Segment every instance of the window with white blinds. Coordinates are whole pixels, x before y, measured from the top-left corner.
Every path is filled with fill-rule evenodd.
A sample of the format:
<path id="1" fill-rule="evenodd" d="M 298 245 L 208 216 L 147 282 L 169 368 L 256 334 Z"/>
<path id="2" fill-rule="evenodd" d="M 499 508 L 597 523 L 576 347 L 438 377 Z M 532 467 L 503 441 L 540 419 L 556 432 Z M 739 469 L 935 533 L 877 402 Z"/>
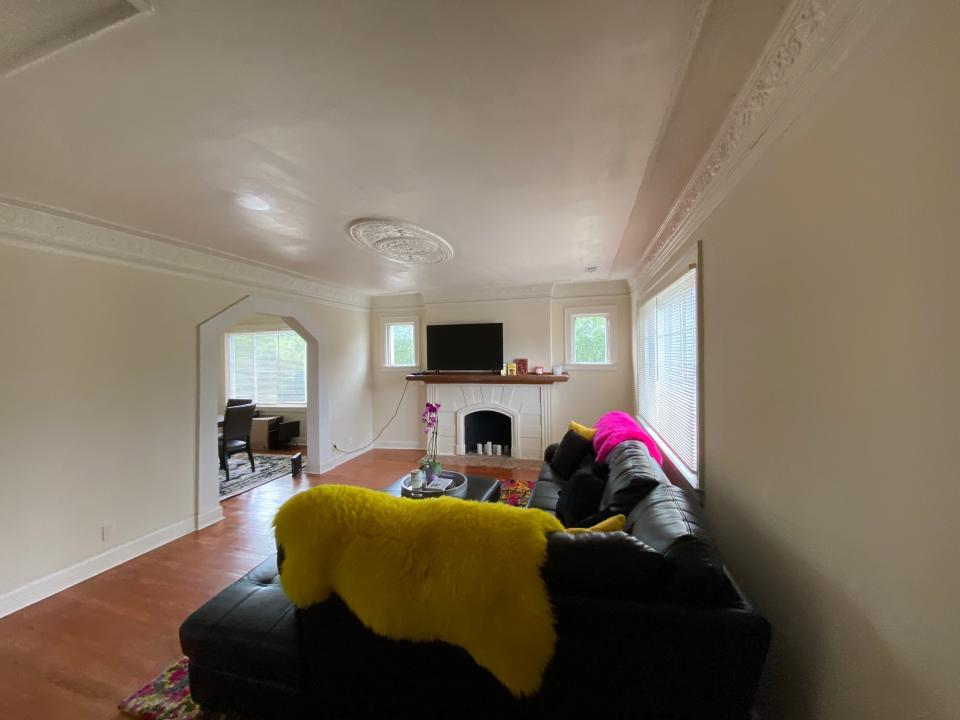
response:
<path id="1" fill-rule="evenodd" d="M 229 398 L 251 398 L 259 405 L 306 404 L 306 374 L 307 352 L 305 341 L 293 330 L 271 330 L 265 331 L 230 333 L 228 337 L 227 357 L 228 393 Z"/>
<path id="2" fill-rule="evenodd" d="M 675 282 L 644 303 L 640 309 L 638 323 L 638 407 L 641 418 L 650 425 L 691 473 L 696 473 L 698 462 L 697 378 L 698 370 L 696 272 L 692 269 Z"/>

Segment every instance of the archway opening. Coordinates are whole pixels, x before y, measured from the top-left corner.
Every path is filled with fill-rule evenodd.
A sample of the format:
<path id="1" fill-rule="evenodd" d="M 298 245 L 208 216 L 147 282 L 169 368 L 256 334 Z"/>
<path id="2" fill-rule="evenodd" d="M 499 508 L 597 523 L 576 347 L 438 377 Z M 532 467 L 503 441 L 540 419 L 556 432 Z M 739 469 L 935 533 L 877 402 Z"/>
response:
<path id="1" fill-rule="evenodd" d="M 332 448 L 330 441 L 328 385 L 324 336 L 323 330 L 303 307 L 291 303 L 255 296 L 248 296 L 219 312 L 199 326 L 199 359 L 197 471 L 196 515 L 198 529 L 222 519 L 218 425 L 228 392 L 224 368 L 225 338 L 247 319 L 268 317 L 296 334 L 304 343 L 306 354 L 306 369 L 304 375 L 305 402 L 302 409 L 302 423 L 299 437 L 305 440 L 307 463 L 305 470 L 321 471 L 331 464 Z M 241 390 L 248 391 L 250 386 L 241 385 Z"/>

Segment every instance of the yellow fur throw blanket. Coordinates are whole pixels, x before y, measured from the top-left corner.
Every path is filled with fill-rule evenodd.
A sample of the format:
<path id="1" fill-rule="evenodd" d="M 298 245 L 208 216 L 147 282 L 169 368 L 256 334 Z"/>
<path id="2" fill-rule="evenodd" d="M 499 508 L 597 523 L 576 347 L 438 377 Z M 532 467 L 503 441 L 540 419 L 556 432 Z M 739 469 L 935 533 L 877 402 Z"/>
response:
<path id="1" fill-rule="evenodd" d="M 449 498 L 411 500 L 357 487 L 322 485 L 292 497 L 279 510 L 274 520 L 276 540 L 285 553 L 280 576 L 283 589 L 297 607 L 304 608 L 327 599 L 335 591 L 366 626 L 384 637 L 417 641 L 441 640 L 465 648 L 480 666 L 490 670 L 515 696 L 534 694 L 540 687 L 543 673 L 553 655 L 556 639 L 553 614 L 540 569 L 546 558 L 547 533 L 563 530 L 561 523 L 546 512 L 513 507 L 504 504 L 473 502 Z"/>

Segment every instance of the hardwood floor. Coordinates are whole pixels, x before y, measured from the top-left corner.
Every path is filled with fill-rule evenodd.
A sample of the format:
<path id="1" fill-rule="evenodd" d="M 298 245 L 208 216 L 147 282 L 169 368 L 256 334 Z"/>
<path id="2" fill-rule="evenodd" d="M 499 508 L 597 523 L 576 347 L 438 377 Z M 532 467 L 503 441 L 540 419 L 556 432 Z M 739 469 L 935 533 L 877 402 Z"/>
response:
<path id="1" fill-rule="evenodd" d="M 226 520 L 168 544 L 0 620 L 0 717 L 4 720 L 56 720 L 117 719 L 125 717 L 115 709 L 121 700 L 154 677 L 167 663 L 179 657 L 178 627 L 186 616 L 213 595 L 251 569 L 274 550 L 271 522 L 276 510 L 288 497 L 319 483 L 354 484 L 378 489 L 385 487 L 415 465 L 422 452 L 401 450 L 373 450 L 324 474 L 280 478 L 222 503 Z M 506 479 L 535 480 L 536 470 L 495 468 L 446 464 L 448 468 Z"/>

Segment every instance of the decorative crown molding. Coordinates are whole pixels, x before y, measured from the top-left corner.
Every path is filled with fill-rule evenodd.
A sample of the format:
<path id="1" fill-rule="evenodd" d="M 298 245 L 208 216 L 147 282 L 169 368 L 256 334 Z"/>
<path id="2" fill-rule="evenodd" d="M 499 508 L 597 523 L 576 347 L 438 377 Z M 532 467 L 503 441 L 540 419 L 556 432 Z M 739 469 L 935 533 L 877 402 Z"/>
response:
<path id="1" fill-rule="evenodd" d="M 427 290 L 421 292 L 424 304 L 496 301 L 545 299 L 552 297 L 554 282 L 521 286 L 482 288 L 454 288 Z"/>
<path id="2" fill-rule="evenodd" d="M 252 288 L 264 289 L 332 304 L 366 309 L 370 308 L 370 298 L 366 293 L 307 278 L 240 259 L 225 257 L 138 234 L 60 215 L 50 211 L 34 209 L 3 200 L 0 204 L 0 243 L 44 249 L 65 254 L 87 256 L 137 267 L 176 273 L 187 276 L 219 280 Z"/>
<path id="3" fill-rule="evenodd" d="M 665 219 L 628 282 L 634 292 L 643 288 L 681 251 L 694 232 L 729 193 L 736 183 L 788 127 L 865 32 L 884 3 L 872 0 L 794 0 L 733 104 L 717 135 Z"/>

